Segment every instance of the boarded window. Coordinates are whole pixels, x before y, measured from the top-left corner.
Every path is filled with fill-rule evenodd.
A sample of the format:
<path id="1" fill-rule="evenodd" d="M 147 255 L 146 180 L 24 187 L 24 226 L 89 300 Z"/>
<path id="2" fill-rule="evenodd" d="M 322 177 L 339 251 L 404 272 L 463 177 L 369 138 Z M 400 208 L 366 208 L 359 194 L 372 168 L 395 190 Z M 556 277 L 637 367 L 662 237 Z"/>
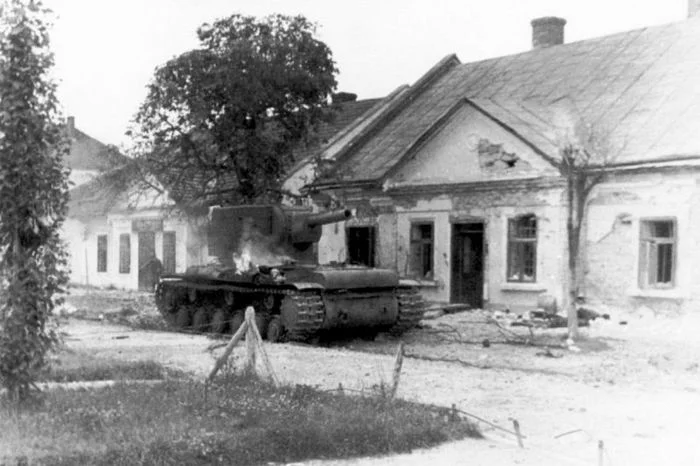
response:
<path id="1" fill-rule="evenodd" d="M 163 273 L 167 274 L 176 272 L 176 233 L 173 231 L 167 231 L 163 233 Z"/>
<path id="2" fill-rule="evenodd" d="M 119 238 L 119 273 L 127 274 L 130 273 L 131 252 L 130 241 L 130 234 L 121 234 Z"/>
<path id="3" fill-rule="evenodd" d="M 411 259 L 410 266 L 411 274 L 420 278 L 429 279 L 433 279 L 433 252 L 434 248 L 433 241 L 433 230 L 434 228 L 432 223 L 415 223 L 411 225 L 410 248 L 410 255 Z"/>
<path id="4" fill-rule="evenodd" d="M 107 272 L 107 264 L 108 236 L 106 235 L 97 235 L 97 272 Z"/>
<path id="5" fill-rule="evenodd" d="M 525 215 L 508 220 L 508 255 L 507 280 L 514 282 L 536 282 L 537 244 L 537 218 L 533 215 Z"/>
<path id="6" fill-rule="evenodd" d="M 642 220 L 641 224 L 640 241 L 640 255 L 639 282 L 641 288 L 653 287 L 660 288 L 669 288 L 674 286 L 675 280 L 676 252 L 676 229 L 675 220 Z"/>
<path id="7" fill-rule="evenodd" d="M 370 267 L 374 267 L 375 243 L 375 228 L 371 226 L 364 227 L 349 227 L 347 230 L 347 253 L 348 262 L 352 264 L 365 265 Z"/>

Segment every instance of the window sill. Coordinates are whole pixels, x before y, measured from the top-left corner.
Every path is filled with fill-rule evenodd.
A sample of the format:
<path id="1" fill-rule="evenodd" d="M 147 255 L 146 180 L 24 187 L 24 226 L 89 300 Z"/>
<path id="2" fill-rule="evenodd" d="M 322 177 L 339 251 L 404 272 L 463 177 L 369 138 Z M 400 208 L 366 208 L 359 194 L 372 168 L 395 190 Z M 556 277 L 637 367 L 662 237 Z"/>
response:
<path id="1" fill-rule="evenodd" d="M 689 294 L 685 291 L 677 288 L 651 288 L 645 289 L 635 288 L 628 292 L 628 295 L 633 297 L 648 298 L 675 299 L 677 300 L 689 298 Z"/>
<path id="2" fill-rule="evenodd" d="M 530 283 L 502 282 L 499 288 L 503 291 L 515 291 L 538 292 L 542 292 L 548 289 L 540 283 Z"/>

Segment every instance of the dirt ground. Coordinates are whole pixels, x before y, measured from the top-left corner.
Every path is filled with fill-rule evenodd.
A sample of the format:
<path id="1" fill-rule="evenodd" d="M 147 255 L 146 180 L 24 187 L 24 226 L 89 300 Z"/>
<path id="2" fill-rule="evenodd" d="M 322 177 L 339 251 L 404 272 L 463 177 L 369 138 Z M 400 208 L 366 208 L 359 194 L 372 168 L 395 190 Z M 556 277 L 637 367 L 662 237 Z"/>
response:
<path id="1" fill-rule="evenodd" d="M 337 461 L 309 461 L 313 465 L 421 465 L 425 464 L 526 465 L 656 465 L 661 464 L 700 465 L 700 446 L 694 431 L 700 418 L 700 342 L 697 336 L 700 316 L 664 318 L 650 312 L 627 315 L 606 308 L 612 319 L 595 321 L 583 333 L 576 352 L 565 347 L 562 330 L 534 330 L 532 335 L 523 327 L 511 327 L 507 314 L 498 316 L 499 327 L 492 323 L 495 314 L 484 311 L 469 311 L 438 316 L 422 321 L 421 327 L 403 336 L 407 357 L 403 366 L 398 397 L 457 408 L 482 418 L 510 431 L 516 418 L 526 439 L 520 449 L 514 436 L 482 422 L 481 426 L 487 440 L 467 440 L 405 455 Z M 147 296 L 114 292 L 105 293 L 91 292 L 74 293 L 69 302 L 89 321 L 64 317 L 62 327 L 68 348 L 91 350 L 94 354 L 133 360 L 148 359 L 192 372 L 197 377 L 206 376 L 221 348 L 210 352 L 208 348 L 223 341 L 203 336 L 154 331 L 139 331 L 106 322 L 109 315 L 132 301 L 137 312 L 150 313 Z M 398 340 L 380 334 L 375 341 L 348 340 L 321 347 L 293 344 L 271 344 L 265 345 L 277 377 L 284 382 L 307 384 L 327 388 L 344 387 L 363 391 L 390 381 Z M 243 358 L 244 344 L 234 352 L 234 358 Z"/>

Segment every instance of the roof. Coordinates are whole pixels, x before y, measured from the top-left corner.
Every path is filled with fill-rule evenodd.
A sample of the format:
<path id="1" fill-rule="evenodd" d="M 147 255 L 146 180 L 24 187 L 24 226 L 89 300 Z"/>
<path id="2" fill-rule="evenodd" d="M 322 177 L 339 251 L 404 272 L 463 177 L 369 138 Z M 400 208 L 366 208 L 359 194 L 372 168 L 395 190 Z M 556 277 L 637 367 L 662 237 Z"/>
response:
<path id="1" fill-rule="evenodd" d="M 76 128 L 72 128 L 69 132 L 71 141 L 70 151 L 64 160 L 65 164 L 72 170 L 91 170 L 95 171 L 108 169 L 110 166 L 110 159 L 114 156 L 114 152 L 110 150 L 109 146 L 99 141 Z"/>
<path id="2" fill-rule="evenodd" d="M 114 206 L 127 201 L 127 191 L 123 184 L 118 181 L 122 179 L 119 173 L 119 169 L 106 173 L 74 188 L 69 191 L 68 216 L 74 218 L 92 218 L 106 215 Z"/>
<path id="3" fill-rule="evenodd" d="M 565 103 L 580 120 L 605 130 L 609 135 L 611 146 L 618 148 L 616 162 L 629 163 L 692 155 L 700 157 L 700 87 L 695 84 L 700 81 L 700 16 L 684 21 L 556 46 L 538 49 L 514 55 L 463 64 L 453 55 L 444 58 L 410 88 L 397 113 L 372 127 L 339 157 L 337 167 L 323 183 L 380 181 L 435 124 L 461 100 L 466 99 L 549 157 L 557 157 L 556 125 L 553 109 Z"/>

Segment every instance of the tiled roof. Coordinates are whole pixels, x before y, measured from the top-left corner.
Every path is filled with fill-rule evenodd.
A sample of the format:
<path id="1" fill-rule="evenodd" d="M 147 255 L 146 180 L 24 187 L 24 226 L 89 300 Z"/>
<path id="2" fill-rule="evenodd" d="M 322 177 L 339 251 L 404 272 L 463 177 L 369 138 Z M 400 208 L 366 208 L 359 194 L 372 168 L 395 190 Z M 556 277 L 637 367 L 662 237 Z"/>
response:
<path id="1" fill-rule="evenodd" d="M 433 125 L 461 99 L 467 99 L 529 141 L 547 156 L 557 157 L 551 108 L 566 101 L 576 117 L 609 133 L 611 146 L 617 148 L 616 162 L 625 163 L 688 155 L 700 155 L 700 40 L 700 17 L 680 22 L 641 29 L 599 38 L 534 50 L 515 55 L 463 64 L 450 55 L 425 75 L 431 77 L 427 86 L 420 80 L 412 89 L 399 112 L 392 118 L 373 129 L 373 134 L 347 151 L 328 182 L 351 182 L 380 180 Z"/>
<path id="2" fill-rule="evenodd" d="M 110 153 L 109 147 L 74 127 L 70 133 L 71 145 L 70 150 L 64 161 L 66 165 L 73 170 L 92 170 L 96 171 L 110 168 L 110 157 L 114 155 Z"/>
<path id="3" fill-rule="evenodd" d="M 105 173 L 88 182 L 69 190 L 68 216 L 74 218 L 80 218 L 87 219 L 106 215 L 113 207 L 127 201 L 127 191 L 119 181 L 123 179 L 118 170 Z"/>

